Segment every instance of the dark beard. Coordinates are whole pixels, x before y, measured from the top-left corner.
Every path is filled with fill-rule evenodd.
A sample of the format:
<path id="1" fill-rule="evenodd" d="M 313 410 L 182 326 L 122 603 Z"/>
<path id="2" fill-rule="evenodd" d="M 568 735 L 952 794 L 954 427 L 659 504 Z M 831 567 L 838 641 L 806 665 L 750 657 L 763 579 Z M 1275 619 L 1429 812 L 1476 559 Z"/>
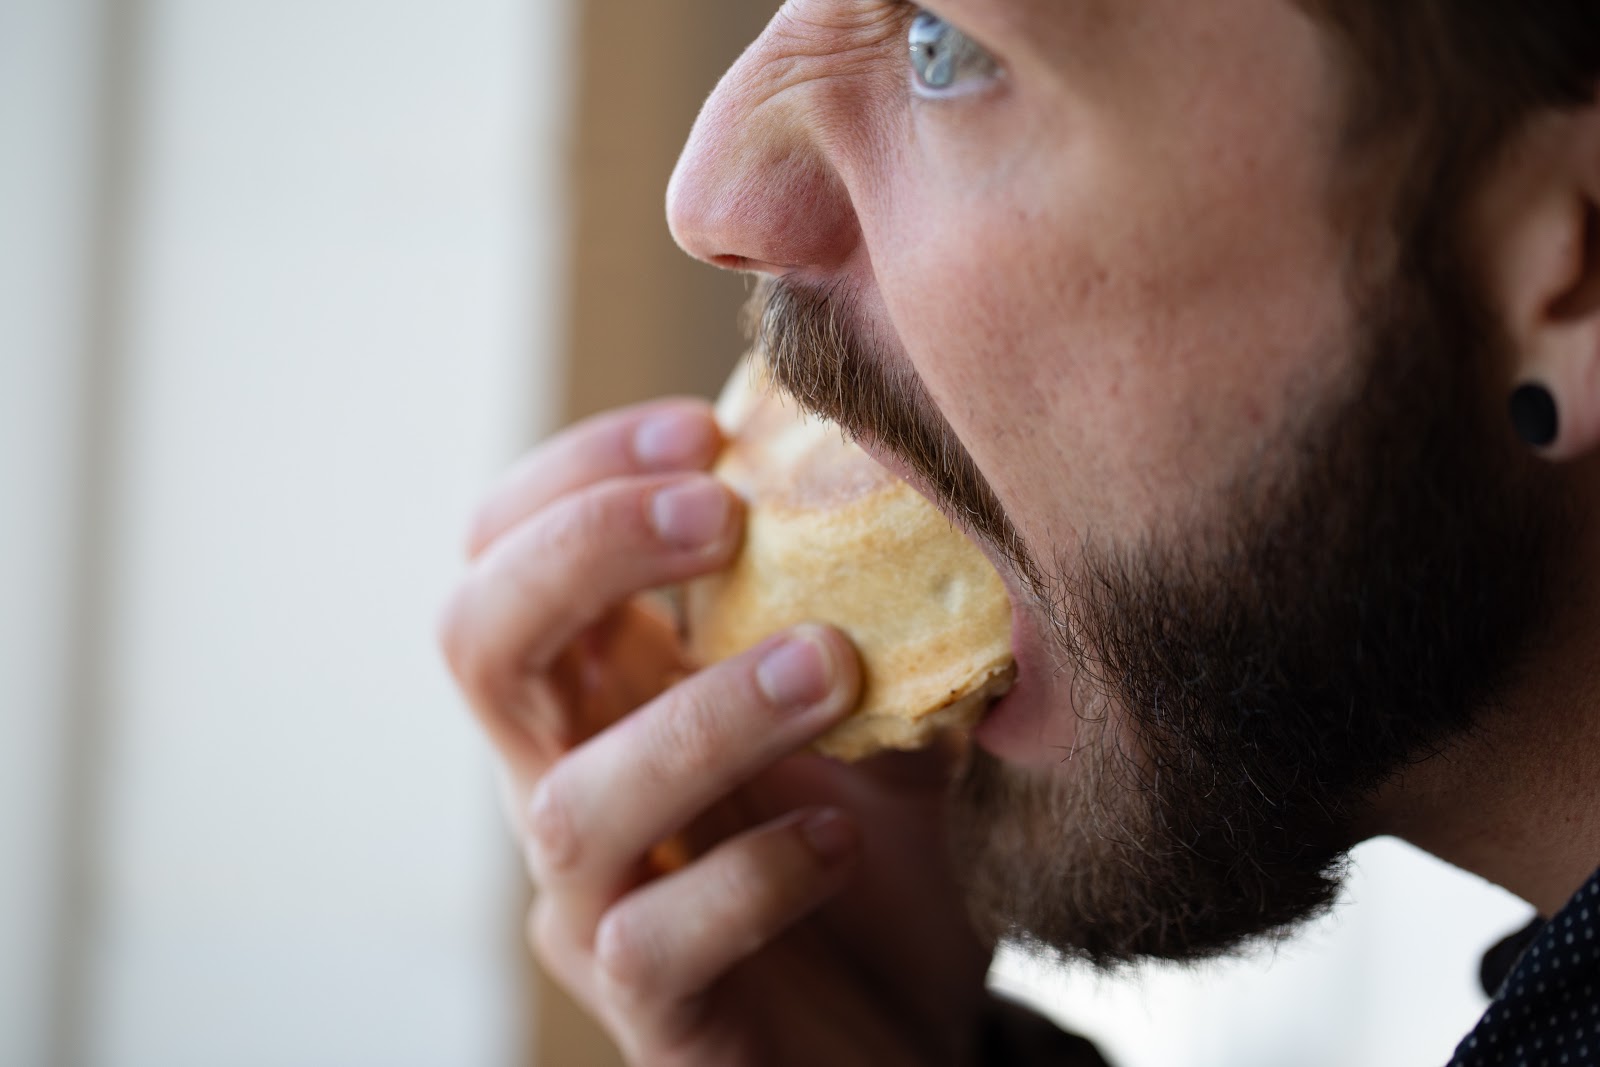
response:
<path id="1" fill-rule="evenodd" d="M 1359 384 L 1275 452 L 1276 465 L 1235 483 L 1213 532 L 1055 560 L 1050 630 L 1061 651 L 1082 673 L 1094 743 L 1082 746 L 1069 773 L 1046 777 L 1019 771 L 977 751 L 956 791 L 954 839 L 974 912 L 985 932 L 1106 965 L 1148 957 L 1187 961 L 1222 954 L 1253 938 L 1282 934 L 1331 905 L 1375 792 L 1414 763 L 1439 756 L 1499 700 L 1546 620 L 1550 563 L 1567 528 L 1550 475 L 1512 442 L 1503 410 L 1483 398 L 1504 395 L 1505 345 L 1485 304 L 1443 258 L 1416 264 L 1366 301 Z"/>
<path id="2" fill-rule="evenodd" d="M 1056 775 L 1018 769 L 975 750 L 954 792 L 951 838 L 975 919 L 984 933 L 1108 965 L 1144 957 L 1186 960 L 1221 954 L 1249 939 L 1282 933 L 1330 905 L 1374 790 L 1463 736 L 1506 687 L 1546 616 L 1547 570 L 1565 526 L 1548 473 L 1511 442 L 1502 409 L 1484 398 L 1504 395 L 1505 351 L 1492 316 L 1448 255 L 1405 263 L 1394 282 L 1368 289 L 1356 385 L 1299 423 L 1299 431 L 1223 495 L 1209 528 L 1039 563 L 1016 538 L 998 503 L 910 371 L 889 361 L 837 314 L 831 295 L 765 283 L 752 301 L 751 324 L 774 359 L 774 378 L 805 405 L 900 454 L 974 534 L 998 545 L 1017 565 L 1079 685 L 1080 740 L 1071 767 Z"/>

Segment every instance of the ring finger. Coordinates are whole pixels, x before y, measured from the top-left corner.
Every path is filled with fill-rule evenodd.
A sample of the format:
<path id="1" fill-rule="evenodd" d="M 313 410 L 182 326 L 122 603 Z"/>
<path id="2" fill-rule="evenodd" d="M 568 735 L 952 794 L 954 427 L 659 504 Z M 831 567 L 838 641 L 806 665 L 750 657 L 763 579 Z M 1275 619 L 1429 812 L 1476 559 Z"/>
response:
<path id="1" fill-rule="evenodd" d="M 603 909 L 630 880 L 644 854 L 760 772 L 819 735 L 854 706 L 859 686 L 859 665 L 853 649 L 837 631 L 805 625 L 690 678 L 638 712 L 580 746 L 554 766 L 537 786 L 526 815 L 528 862 L 537 883 L 546 890 L 586 896 Z"/>

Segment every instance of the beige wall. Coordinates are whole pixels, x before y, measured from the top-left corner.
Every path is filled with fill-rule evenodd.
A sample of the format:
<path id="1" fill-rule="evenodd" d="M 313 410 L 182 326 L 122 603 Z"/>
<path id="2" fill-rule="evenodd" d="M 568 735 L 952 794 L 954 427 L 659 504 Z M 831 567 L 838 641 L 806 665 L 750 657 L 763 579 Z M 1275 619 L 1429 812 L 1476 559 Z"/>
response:
<path id="1" fill-rule="evenodd" d="M 567 414 L 576 416 L 621 403 L 675 391 L 713 393 L 726 376 L 742 345 L 734 314 L 746 291 L 742 279 L 693 262 L 672 243 L 664 221 L 664 194 L 670 171 L 696 112 L 720 74 L 759 31 L 775 5 L 744 0 L 657 0 L 642 4 L 592 2 L 581 5 L 581 55 L 572 161 L 573 191 L 571 344 Z"/>

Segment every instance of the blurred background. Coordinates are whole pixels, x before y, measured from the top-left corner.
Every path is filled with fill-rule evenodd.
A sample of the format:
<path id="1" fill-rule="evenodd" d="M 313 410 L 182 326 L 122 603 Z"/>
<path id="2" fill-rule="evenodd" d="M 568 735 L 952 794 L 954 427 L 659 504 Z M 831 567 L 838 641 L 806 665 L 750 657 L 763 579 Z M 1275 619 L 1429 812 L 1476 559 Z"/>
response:
<path id="1" fill-rule="evenodd" d="M 668 390 L 712 391 L 736 355 L 740 281 L 694 265 L 671 246 L 661 215 L 664 182 L 699 101 L 776 3 L 722 0 L 0 0 L 0 1063 L 22 1067 L 510 1067 L 615 1063 L 605 1044 L 528 963 L 520 934 L 526 894 L 494 809 L 489 756 L 455 697 L 433 645 L 434 614 L 459 571 L 465 523 L 476 497 L 520 451 L 566 419 Z M 1006 954 L 993 983 L 1097 1039 L 1127 1067 L 1441 1064 L 1484 1005 L 1475 978 L 1481 950 L 1528 917 L 1525 905 L 1390 841 L 1363 848 L 1347 902 L 1294 944 L 1227 965 L 1099 978 Z"/>

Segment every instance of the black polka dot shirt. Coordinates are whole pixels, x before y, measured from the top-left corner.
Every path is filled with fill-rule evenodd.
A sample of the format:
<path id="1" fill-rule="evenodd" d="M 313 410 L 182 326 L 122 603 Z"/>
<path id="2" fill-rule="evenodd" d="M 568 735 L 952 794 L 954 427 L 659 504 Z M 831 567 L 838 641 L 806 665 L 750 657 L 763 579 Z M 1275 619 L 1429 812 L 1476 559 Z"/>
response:
<path id="1" fill-rule="evenodd" d="M 1600 875 L 1598 871 L 1556 916 L 1533 931 L 1525 949 L 1499 987 L 1485 1015 L 1457 1048 L 1450 1067 L 1600 1067 L 1600 926 Z"/>

